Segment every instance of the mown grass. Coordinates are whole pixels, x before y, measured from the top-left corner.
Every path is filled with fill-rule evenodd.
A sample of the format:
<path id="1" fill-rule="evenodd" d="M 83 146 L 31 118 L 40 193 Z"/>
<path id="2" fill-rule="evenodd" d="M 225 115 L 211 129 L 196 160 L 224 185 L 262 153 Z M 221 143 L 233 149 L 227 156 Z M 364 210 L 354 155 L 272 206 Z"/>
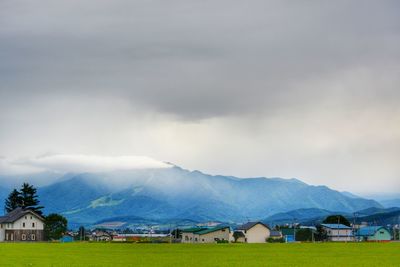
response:
<path id="1" fill-rule="evenodd" d="M 341 243 L 301 244 L 126 244 L 104 243 L 1 243 L 0 247 L 0 266 L 400 266 L 400 243 Z"/>

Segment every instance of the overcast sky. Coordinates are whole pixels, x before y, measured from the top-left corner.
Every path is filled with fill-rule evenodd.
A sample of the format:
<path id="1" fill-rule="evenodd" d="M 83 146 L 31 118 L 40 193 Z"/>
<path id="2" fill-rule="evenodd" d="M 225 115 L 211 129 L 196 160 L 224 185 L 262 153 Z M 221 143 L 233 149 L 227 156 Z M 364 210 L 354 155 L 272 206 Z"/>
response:
<path id="1" fill-rule="evenodd" d="M 123 155 L 144 156 L 213 174 L 222 174 L 239 176 L 296 177 L 310 184 L 324 184 L 339 190 L 346 190 L 358 193 L 397 192 L 400 186 L 400 1 L 309 1 L 161 0 L 126 1 L 122 0 L 40 0 L 0 0 L 0 156 L 5 160 L 27 158 L 56 154 L 75 154 L 113 157 Z"/>

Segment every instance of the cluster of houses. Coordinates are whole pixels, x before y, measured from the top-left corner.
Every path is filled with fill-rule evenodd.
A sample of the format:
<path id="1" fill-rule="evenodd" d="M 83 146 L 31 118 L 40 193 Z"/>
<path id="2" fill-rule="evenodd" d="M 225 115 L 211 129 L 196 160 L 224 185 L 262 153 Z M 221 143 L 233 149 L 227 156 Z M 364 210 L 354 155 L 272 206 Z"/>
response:
<path id="1" fill-rule="evenodd" d="M 261 222 L 249 222 L 240 226 L 233 230 L 228 226 L 218 226 L 210 228 L 205 228 L 199 227 L 186 229 L 182 231 L 182 243 L 204 243 L 227 242 L 258 243 L 264 243 L 272 239 L 282 239 L 287 242 L 294 242 L 296 229 L 284 229 L 281 231 L 272 230 L 269 226 Z M 340 242 L 369 241 L 390 241 L 392 238 L 390 231 L 386 228 L 382 226 L 366 226 L 355 230 L 351 227 L 341 224 L 322 224 L 321 227 L 325 231 L 327 241 Z M 315 227 L 311 227 L 312 231 L 316 231 Z"/>
<path id="2" fill-rule="evenodd" d="M 219 243 L 231 242 L 254 243 L 262 243 L 273 240 L 283 240 L 287 242 L 295 242 L 296 229 L 283 229 L 280 231 L 273 230 L 267 225 L 262 222 L 248 222 L 233 229 L 229 226 L 223 225 L 201 225 L 193 228 L 189 228 L 182 230 L 180 242 L 185 243 Z M 17 208 L 4 216 L 0 216 L 0 242 L 37 241 L 44 241 L 44 218 L 33 211 L 28 209 Z M 320 224 L 326 235 L 326 240 L 336 242 L 371 241 L 390 241 L 392 238 L 391 232 L 386 228 L 382 226 L 362 226 L 357 229 L 341 224 Z M 94 230 L 86 233 L 83 240 L 96 241 L 111 241 L 118 242 L 133 241 L 150 236 L 147 234 L 122 234 L 115 231 L 99 230 Z M 70 242 L 76 239 L 76 233 L 70 232 L 64 235 L 60 240 L 62 242 Z M 152 234 L 154 238 L 161 238 L 172 237 L 167 234 Z M 316 227 L 310 227 L 311 231 L 316 231 Z"/>
<path id="3" fill-rule="evenodd" d="M 352 229 L 354 228 L 341 224 L 322 224 L 322 227 L 326 230 L 327 236 L 328 241 L 350 242 L 353 241 L 390 241 L 392 238 L 391 232 L 386 228 L 382 226 L 364 226 L 357 229 Z"/>
<path id="4" fill-rule="evenodd" d="M 282 238 L 282 233 L 278 231 L 271 230 L 269 226 L 261 222 L 249 222 L 240 226 L 233 230 L 228 226 L 218 226 L 211 228 L 194 228 L 186 229 L 182 231 L 182 243 L 203 243 L 226 242 L 258 243 L 265 243 L 270 238 L 275 238 L 277 239 Z"/>

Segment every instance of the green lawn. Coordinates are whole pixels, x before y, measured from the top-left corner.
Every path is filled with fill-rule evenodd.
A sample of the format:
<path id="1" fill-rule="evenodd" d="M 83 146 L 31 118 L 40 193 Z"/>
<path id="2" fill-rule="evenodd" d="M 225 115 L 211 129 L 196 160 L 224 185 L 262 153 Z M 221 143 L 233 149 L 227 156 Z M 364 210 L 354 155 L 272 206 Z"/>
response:
<path id="1" fill-rule="evenodd" d="M 400 243 L 351 243 L 297 244 L 131 244 L 87 243 L 0 243 L 0 266 L 400 266 Z"/>

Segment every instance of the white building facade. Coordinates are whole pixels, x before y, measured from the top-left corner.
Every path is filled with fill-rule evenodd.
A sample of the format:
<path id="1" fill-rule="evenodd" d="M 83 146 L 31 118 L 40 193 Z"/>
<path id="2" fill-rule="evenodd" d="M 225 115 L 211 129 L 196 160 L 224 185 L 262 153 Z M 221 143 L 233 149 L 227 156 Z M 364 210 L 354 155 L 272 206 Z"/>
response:
<path id="1" fill-rule="evenodd" d="M 347 242 L 354 241 L 354 237 L 353 230 L 351 227 L 341 224 L 321 224 L 321 225 L 326 232 L 328 241 L 341 242 Z"/>
<path id="2" fill-rule="evenodd" d="M 28 241 L 44 241 L 44 218 L 34 212 L 30 210 L 25 210 L 21 208 L 17 208 L 4 216 L 0 217 L 0 242 Z"/>
<path id="3" fill-rule="evenodd" d="M 238 227 L 235 231 L 241 233 L 240 237 L 236 240 L 237 242 L 252 243 L 265 243 L 270 236 L 271 231 L 269 227 L 265 224 L 261 222 L 249 222 L 247 223 L 242 225 Z"/>

